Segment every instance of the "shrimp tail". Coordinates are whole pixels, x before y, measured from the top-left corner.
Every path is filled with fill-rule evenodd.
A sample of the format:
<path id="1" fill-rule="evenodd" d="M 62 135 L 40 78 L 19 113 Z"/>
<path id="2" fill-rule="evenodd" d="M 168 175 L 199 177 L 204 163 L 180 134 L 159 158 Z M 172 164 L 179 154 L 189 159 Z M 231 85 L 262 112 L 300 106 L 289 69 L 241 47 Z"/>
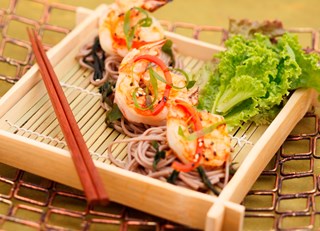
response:
<path id="1" fill-rule="evenodd" d="M 153 12 L 163 6 L 172 1 L 174 0 L 145 0 L 143 6 L 142 4 L 142 8 L 150 12 Z"/>

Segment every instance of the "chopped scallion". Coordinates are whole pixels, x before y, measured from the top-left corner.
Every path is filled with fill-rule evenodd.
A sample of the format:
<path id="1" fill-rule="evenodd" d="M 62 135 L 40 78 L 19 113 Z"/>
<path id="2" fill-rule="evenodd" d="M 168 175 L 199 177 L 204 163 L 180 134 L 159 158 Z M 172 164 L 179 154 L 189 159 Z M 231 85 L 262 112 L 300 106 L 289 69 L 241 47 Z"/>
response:
<path id="1" fill-rule="evenodd" d="M 171 174 L 167 179 L 167 182 L 172 184 L 176 184 L 175 183 L 178 177 L 180 172 L 176 170 L 173 170 Z"/>
<path id="2" fill-rule="evenodd" d="M 178 130 L 178 134 L 184 138 L 185 140 L 190 141 L 196 140 L 198 138 L 205 135 L 210 133 L 215 130 L 215 129 L 221 125 L 226 124 L 226 121 L 222 120 L 224 121 L 221 121 L 217 122 L 212 125 L 208 127 L 203 128 L 202 130 L 196 131 L 188 135 L 185 135 L 183 129 L 179 126 Z"/>
<path id="3" fill-rule="evenodd" d="M 132 47 L 133 41 L 135 34 L 136 29 L 140 26 L 141 27 L 150 27 L 152 24 L 152 19 L 149 15 L 147 11 L 146 11 L 141 8 L 137 7 L 133 7 L 133 8 L 129 10 L 125 13 L 124 20 L 123 30 L 125 35 L 126 40 L 127 48 L 129 51 Z M 130 20 L 131 12 L 132 10 L 136 10 L 145 15 L 146 17 L 139 20 L 136 25 L 132 26 L 130 24 Z"/>
<path id="4" fill-rule="evenodd" d="M 165 156 L 166 152 L 162 150 L 161 152 L 159 149 L 159 143 L 156 141 L 152 141 L 152 145 L 156 150 L 156 152 L 153 163 L 153 169 L 155 170 L 157 169 L 157 165 L 160 161 L 160 160 L 165 158 Z"/>
<path id="5" fill-rule="evenodd" d="M 198 172 L 203 182 L 206 186 L 207 187 L 216 195 L 218 196 L 219 195 L 219 191 L 212 185 L 202 166 L 198 166 L 197 169 Z"/>

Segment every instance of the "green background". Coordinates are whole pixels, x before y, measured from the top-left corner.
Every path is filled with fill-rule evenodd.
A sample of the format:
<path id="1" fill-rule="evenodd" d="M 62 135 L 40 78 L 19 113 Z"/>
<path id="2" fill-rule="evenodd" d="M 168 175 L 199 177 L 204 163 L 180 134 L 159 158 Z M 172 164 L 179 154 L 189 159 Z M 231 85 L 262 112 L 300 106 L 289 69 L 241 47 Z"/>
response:
<path id="1" fill-rule="evenodd" d="M 153 14 L 160 19 L 165 19 L 171 21 L 180 21 L 204 25 L 202 24 L 227 27 L 229 17 L 238 19 L 247 18 L 255 20 L 263 20 L 267 19 L 271 20 L 276 19 L 282 20 L 286 27 L 307 27 L 320 28 L 319 6 L 320 2 L 317 0 L 270 0 L 266 1 L 252 0 L 242 0 L 238 1 L 232 0 L 174 0 L 170 3 Z M 65 3 L 70 5 L 87 7 L 88 8 L 94 8 L 100 4 L 104 3 L 109 4 L 113 2 L 112 0 L 59 0 L 61 1 L 51 0 L 51 2 L 58 2 Z"/>

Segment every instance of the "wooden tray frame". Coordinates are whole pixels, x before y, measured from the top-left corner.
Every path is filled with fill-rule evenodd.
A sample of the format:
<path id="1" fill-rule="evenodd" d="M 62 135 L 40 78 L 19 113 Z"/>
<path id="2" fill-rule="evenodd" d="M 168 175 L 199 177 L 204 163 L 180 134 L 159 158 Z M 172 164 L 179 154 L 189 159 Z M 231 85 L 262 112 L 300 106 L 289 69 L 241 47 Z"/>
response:
<path id="1" fill-rule="evenodd" d="M 272 123 L 257 140 L 231 180 L 223 190 L 219 197 L 196 192 L 182 188 L 147 177 L 95 161 L 97 167 L 103 179 L 111 200 L 172 221 L 192 227 L 207 230 L 242 230 L 244 215 L 244 206 L 239 205 L 255 181 L 294 127 L 305 114 L 310 106 L 315 94 L 312 89 L 300 89 L 294 93 L 284 108 Z M 80 189 L 81 185 L 72 161 L 68 151 L 58 148 L 0 129 L 0 163 L 1 162 L 55 181 Z M 107 5 L 101 5 L 94 12 L 80 7 L 77 11 L 78 19 L 81 23 L 57 45 L 48 52 L 52 65 L 56 66 L 61 60 L 71 52 L 75 44 L 83 43 L 83 39 L 87 37 L 87 32 L 97 29 L 99 16 L 105 11 Z M 38 70 L 38 66 L 34 65 L 0 100 L 0 128 L 6 118 L 6 113 L 12 109 L 17 102 L 25 100 L 24 95 L 41 80 Z M 184 37 L 173 33 L 167 32 L 166 36 L 173 40 L 184 54 L 206 60 L 212 57 L 213 52 L 222 51 L 221 47 Z"/>

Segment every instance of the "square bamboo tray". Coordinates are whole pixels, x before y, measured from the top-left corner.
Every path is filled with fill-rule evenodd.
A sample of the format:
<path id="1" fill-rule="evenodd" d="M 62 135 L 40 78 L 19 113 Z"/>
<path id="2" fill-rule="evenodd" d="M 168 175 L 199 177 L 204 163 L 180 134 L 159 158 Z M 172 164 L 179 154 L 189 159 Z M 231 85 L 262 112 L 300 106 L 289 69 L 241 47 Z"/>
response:
<path id="1" fill-rule="evenodd" d="M 255 181 L 293 128 L 304 115 L 310 106 L 315 94 L 314 90 L 304 89 L 295 91 L 286 105 L 270 126 L 256 126 L 249 124 L 238 130 L 233 134 L 238 137 L 246 137 L 253 145 L 246 144 L 243 146 L 233 143 L 235 149 L 233 161 L 238 163 L 238 170 L 222 192 L 219 197 L 189 190 L 121 169 L 109 164 L 107 159 L 98 156 L 105 152 L 105 148 L 109 142 L 125 137 L 104 125 L 104 112 L 99 105 L 100 98 L 96 88 L 91 85 L 87 77 L 90 72 L 80 67 L 75 58 L 81 46 L 92 40 L 97 34 L 98 18 L 108 6 L 102 5 L 93 12 L 82 8 L 78 8 L 79 19 L 86 17 L 66 38 L 48 52 L 49 57 L 61 82 L 65 83 L 65 92 L 90 150 L 97 154 L 92 156 L 97 167 L 103 179 L 111 200 L 175 222 L 196 228 L 208 230 L 241 230 L 243 221 L 244 207 L 240 203 Z M 0 161 L 7 164 L 55 181 L 80 189 L 81 185 L 67 148 L 63 142 L 63 137 L 53 111 L 40 75 L 38 71 L 38 66 L 34 65 L 9 91 L 0 101 Z M 201 67 L 205 60 L 211 59 L 213 53 L 221 51 L 222 47 L 191 39 L 167 31 L 166 36 L 176 44 L 182 59 L 188 70 L 195 70 Z M 116 151 L 120 156 L 126 154 L 125 145 L 118 145 Z"/>

